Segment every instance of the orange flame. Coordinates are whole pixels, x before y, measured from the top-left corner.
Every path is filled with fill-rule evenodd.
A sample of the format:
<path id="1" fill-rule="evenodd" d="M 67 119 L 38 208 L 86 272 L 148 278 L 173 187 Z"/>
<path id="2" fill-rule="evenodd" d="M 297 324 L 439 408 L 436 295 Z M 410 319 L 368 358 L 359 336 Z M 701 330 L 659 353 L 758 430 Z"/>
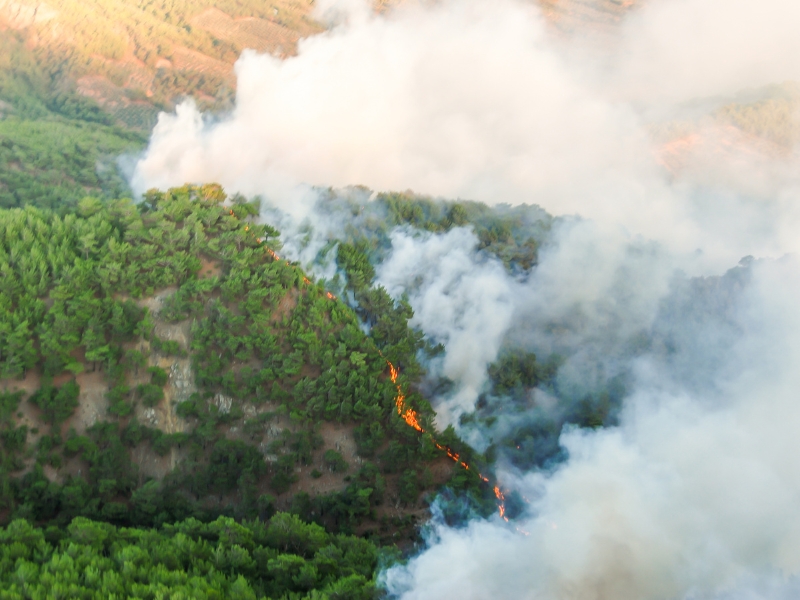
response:
<path id="1" fill-rule="evenodd" d="M 498 505 L 499 514 L 501 518 L 508 522 L 509 520 L 505 513 L 506 513 L 505 502 L 505 496 L 499 486 L 495 485 L 493 489 L 499 504 Z"/>
<path id="2" fill-rule="evenodd" d="M 401 385 L 397 382 L 399 375 L 399 369 L 392 364 L 389 360 L 385 359 L 390 371 L 390 380 L 396 385 L 397 393 L 395 400 L 398 415 L 410 426 L 420 433 L 426 432 L 419 422 L 418 414 L 414 409 L 405 407 L 405 396 L 402 391 Z M 437 449 L 446 453 L 447 456 L 466 470 L 470 470 L 469 464 L 462 460 L 458 454 L 448 447 L 441 444 L 434 439 L 433 442 Z M 505 514 L 505 497 L 499 486 L 494 486 L 494 492 L 497 499 L 500 517 L 506 521 L 510 520 Z M 281 257 L 273 250 L 264 244 L 255 234 L 251 234 L 270 256 L 276 261 L 282 261 Z M 329 292 L 325 292 L 328 299 L 335 301 L 337 297 Z M 481 480 L 488 483 L 489 479 L 480 473 L 477 473 Z M 303 282 L 310 286 L 311 281 L 303 275 Z M 234 212 L 231 208 L 230 215 L 236 217 Z M 245 231 L 249 231 L 249 225 L 245 225 Z M 285 264 L 292 266 L 288 259 Z"/>
<path id="3" fill-rule="evenodd" d="M 419 423 L 417 414 L 413 409 L 405 407 L 405 396 L 402 391 L 401 385 L 397 383 L 399 375 L 399 369 L 392 364 L 388 359 L 385 359 L 390 371 L 390 380 L 396 385 L 397 391 L 395 402 L 398 414 L 410 426 L 422 433 L 426 432 Z M 437 449 L 446 453 L 446 455 L 466 470 L 470 470 L 469 464 L 462 460 L 458 454 L 448 447 L 441 444 L 434 439 L 433 442 Z M 499 504 L 498 509 L 501 518 L 508 522 L 508 517 L 506 516 L 505 497 L 499 486 L 494 486 L 494 492 Z M 481 480 L 488 483 L 489 479 L 480 473 L 477 473 Z"/>
<path id="4" fill-rule="evenodd" d="M 255 234 L 251 234 L 256 240 L 259 245 L 263 245 L 265 251 L 276 261 L 282 261 L 281 257 L 273 250 L 264 244 L 264 242 L 258 238 Z M 336 296 L 329 292 L 326 292 L 327 299 L 336 300 Z M 307 277 L 303 275 L 303 282 L 307 285 L 311 285 L 311 280 Z M 234 211 L 230 208 L 229 215 L 236 217 Z M 244 229 L 247 233 L 250 230 L 249 225 L 245 225 Z M 286 260 L 286 265 L 292 266 L 290 261 Z M 298 269 L 294 265 L 293 268 Z"/>
<path id="5" fill-rule="evenodd" d="M 395 402 L 398 414 L 410 426 L 423 434 L 424 430 L 419 422 L 417 414 L 413 409 L 405 407 L 405 396 L 402 392 L 401 384 L 396 383 L 400 372 L 390 361 L 386 360 L 390 370 L 390 380 L 396 385 L 397 395 L 395 398 Z"/>

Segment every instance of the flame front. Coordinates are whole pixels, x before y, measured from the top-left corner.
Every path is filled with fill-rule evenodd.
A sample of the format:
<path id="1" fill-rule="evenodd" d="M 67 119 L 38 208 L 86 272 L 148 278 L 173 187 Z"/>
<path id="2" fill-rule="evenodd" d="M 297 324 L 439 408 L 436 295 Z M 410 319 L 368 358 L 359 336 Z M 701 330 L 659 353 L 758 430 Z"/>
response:
<path id="1" fill-rule="evenodd" d="M 385 359 L 389 368 L 391 381 L 396 385 L 397 393 L 395 400 L 397 411 L 399 416 L 404 419 L 407 424 L 423 434 L 425 431 L 419 423 L 416 411 L 410 408 L 405 408 L 405 396 L 402 392 L 401 385 L 397 382 L 399 375 L 399 369 L 392 364 L 388 359 Z M 446 455 L 466 470 L 470 470 L 469 464 L 462 460 L 456 452 L 433 439 L 434 445 L 440 450 L 446 453 Z M 499 516 L 507 522 L 510 521 L 506 515 L 505 496 L 499 486 L 495 485 L 493 489 L 498 502 Z M 489 479 L 479 472 L 478 474 L 481 480 L 488 483 Z"/>
<path id="2" fill-rule="evenodd" d="M 509 520 L 505 513 L 506 513 L 505 504 L 505 497 L 502 491 L 499 486 L 495 485 L 493 489 L 496 497 L 498 501 L 498 506 L 499 514 L 501 518 L 508 522 Z"/>
<path id="3" fill-rule="evenodd" d="M 425 433 L 425 429 L 420 425 L 417 411 L 405 405 L 405 396 L 402 391 L 402 386 L 398 383 L 399 369 L 392 364 L 389 360 L 385 359 L 389 368 L 391 382 L 396 385 L 397 394 L 395 398 L 395 403 L 398 415 L 410 426 L 421 433 Z M 437 449 L 444 452 L 447 456 L 466 470 L 470 470 L 469 464 L 462 460 L 458 454 L 448 447 L 433 439 L 433 442 Z M 498 502 L 498 508 L 500 517 L 508 522 L 505 505 L 505 496 L 499 486 L 495 485 L 494 492 Z M 250 233 L 256 240 L 275 261 L 282 261 L 281 257 L 254 234 Z M 336 296 L 326 291 L 326 297 L 331 300 L 337 300 Z M 482 474 L 478 473 L 481 480 L 488 483 L 489 479 Z M 303 280 L 305 284 L 311 285 L 310 279 L 304 275 Z M 286 260 L 286 264 L 297 270 L 297 266 L 292 266 L 290 261 Z M 245 231 L 249 232 L 249 225 L 245 225 Z M 231 208 L 230 215 L 236 217 L 234 212 Z"/>
<path id="4" fill-rule="evenodd" d="M 407 424 L 423 434 L 424 430 L 419 423 L 417 413 L 413 409 L 405 407 L 405 396 L 402 392 L 401 386 L 397 382 L 399 375 L 399 371 L 390 361 L 386 360 L 390 370 L 390 380 L 396 385 L 397 393 L 395 398 L 395 402 L 398 414 Z"/>
<path id="5" fill-rule="evenodd" d="M 252 237 L 254 237 L 259 245 L 263 245 L 264 250 L 276 261 L 280 262 L 283 259 L 273 250 L 264 244 L 264 241 L 259 239 L 256 235 L 251 233 Z M 311 285 L 311 281 L 307 276 L 303 275 L 303 282 L 307 285 Z M 326 292 L 327 299 L 336 300 L 336 296 L 329 292 Z M 293 266 L 288 259 L 284 262 L 289 266 L 292 266 L 295 270 L 298 266 Z M 236 217 L 234 211 L 230 208 L 229 213 L 230 215 Z M 249 225 L 245 225 L 244 230 L 249 233 Z"/>

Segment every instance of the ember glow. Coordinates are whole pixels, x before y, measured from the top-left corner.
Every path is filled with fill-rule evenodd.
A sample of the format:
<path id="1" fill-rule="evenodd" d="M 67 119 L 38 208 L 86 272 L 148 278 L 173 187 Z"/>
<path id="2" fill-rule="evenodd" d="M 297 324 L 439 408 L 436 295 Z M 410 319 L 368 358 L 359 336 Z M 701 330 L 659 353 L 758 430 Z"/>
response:
<path id="1" fill-rule="evenodd" d="M 398 415 L 410 426 L 422 433 L 426 432 L 419 423 L 416 411 L 405 406 L 405 396 L 402 391 L 401 385 L 398 383 L 399 369 L 392 364 L 388 359 L 386 361 L 390 371 L 390 379 L 396 385 L 397 391 L 397 395 L 395 399 Z M 469 464 L 461 459 L 458 453 L 440 443 L 433 438 L 434 445 L 440 450 L 446 453 L 447 456 L 466 470 L 470 470 Z M 508 522 L 505 505 L 505 496 L 499 486 L 495 485 L 493 489 L 498 502 L 498 509 L 500 517 Z M 488 483 L 489 479 L 481 473 L 477 474 L 483 482 Z"/>
<path id="2" fill-rule="evenodd" d="M 390 379 L 396 387 L 397 393 L 395 400 L 398 415 L 411 427 L 422 434 L 427 431 L 420 425 L 418 414 L 413 408 L 407 407 L 405 402 L 406 398 L 401 385 L 398 381 L 400 372 L 398 368 L 388 360 L 384 358 L 389 368 Z M 469 464 L 460 458 L 460 455 L 447 446 L 440 444 L 437 440 L 433 439 L 434 446 L 446 455 L 464 469 L 470 470 Z M 506 516 L 505 497 L 499 486 L 494 486 L 494 492 L 498 502 L 499 514 L 506 522 L 510 519 Z M 255 235 L 251 234 L 270 256 L 276 261 L 284 260 L 277 253 L 266 245 L 263 240 L 258 239 Z M 326 297 L 331 300 L 337 300 L 336 296 L 326 291 Z M 489 478 L 479 473 L 481 480 L 488 484 Z M 308 277 L 303 276 L 303 281 L 309 286 L 312 282 Z M 292 265 L 290 261 L 286 260 L 287 265 L 297 269 L 297 265 Z M 229 210 L 230 215 L 235 217 L 234 210 Z M 250 227 L 246 225 L 244 229 L 249 232 Z"/>
<path id="3" fill-rule="evenodd" d="M 266 245 L 263 240 L 259 239 L 253 234 L 251 234 L 256 240 L 259 245 L 262 245 L 265 250 L 274 260 L 279 262 L 283 259 L 273 250 Z M 329 292 L 326 292 L 326 298 L 333 300 L 337 300 L 336 296 Z M 304 275 L 302 279 L 306 285 L 311 285 L 311 280 Z M 295 269 L 297 269 L 297 265 L 292 265 L 290 261 L 286 260 L 286 265 L 291 266 Z M 234 212 L 232 209 L 228 211 L 230 215 L 236 217 Z M 244 229 L 247 232 L 249 232 L 249 227 L 247 224 Z"/>

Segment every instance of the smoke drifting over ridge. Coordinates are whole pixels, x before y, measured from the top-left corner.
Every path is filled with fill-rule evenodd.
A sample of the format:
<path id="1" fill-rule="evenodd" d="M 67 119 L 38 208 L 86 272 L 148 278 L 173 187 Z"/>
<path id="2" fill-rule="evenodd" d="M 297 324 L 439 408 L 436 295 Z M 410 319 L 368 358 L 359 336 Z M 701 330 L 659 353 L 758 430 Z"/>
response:
<path id="1" fill-rule="evenodd" d="M 655 354 L 638 358 L 634 391 L 627 399 L 618 428 L 596 431 L 574 430 L 563 433 L 561 441 L 569 453 L 569 462 L 550 476 L 527 474 L 516 484 L 532 501 L 531 516 L 515 523 L 527 536 L 499 523 L 473 522 L 465 530 L 440 529 L 438 542 L 406 567 L 388 573 L 390 588 L 413 598 L 435 598 L 444 592 L 466 598 L 510 597 L 521 598 L 667 598 L 745 597 L 741 586 L 765 577 L 779 588 L 783 579 L 800 569 L 798 459 L 790 449 L 800 423 L 800 408 L 797 401 L 798 319 L 795 307 L 800 297 L 800 280 L 795 259 L 754 265 L 751 281 L 735 304 L 736 325 L 746 331 L 725 351 L 721 342 L 705 348 L 723 357 L 724 366 L 709 374 L 705 393 L 699 396 L 672 378 L 667 366 Z M 777 329 L 791 330 L 787 339 Z"/>
<path id="2" fill-rule="evenodd" d="M 471 411 L 486 379 L 486 368 L 496 357 L 514 314 L 514 299 L 519 287 L 507 274 L 499 262 L 478 256 L 474 250 L 478 240 L 470 230 L 457 227 L 446 234 L 437 236 L 428 235 L 418 239 L 399 229 L 392 234 L 393 253 L 380 267 L 376 281 L 395 298 L 407 293 L 416 316 L 411 324 L 419 327 L 429 336 L 446 346 L 445 358 L 430 369 L 434 375 L 442 375 L 459 384 L 455 394 L 436 405 L 439 424 L 451 423 L 460 413 Z"/>
<path id="3" fill-rule="evenodd" d="M 760 141 L 706 117 L 724 102 L 757 96 L 756 87 L 800 78 L 799 5 L 787 0 L 653 0 L 631 14 L 610 39 L 589 42 L 552 36 L 533 4 L 452 0 L 429 7 L 410 6 L 376 18 L 357 1 L 325 3 L 335 28 L 300 45 L 298 56 L 284 61 L 246 53 L 238 64 L 237 106 L 230 116 L 214 122 L 186 103 L 172 116 L 163 116 L 133 181 L 140 189 L 217 179 L 231 191 L 264 195 L 275 205 L 324 229 L 337 226 L 315 218 L 313 185 L 362 185 L 495 202 L 537 202 L 555 214 L 577 213 L 590 220 L 567 220 L 557 226 L 531 274 L 513 276 L 475 250 L 475 237 L 461 228 L 442 235 L 395 231 L 392 254 L 378 269 L 378 279 L 396 297 L 407 291 L 423 331 L 449 347 L 436 372 L 456 380 L 455 393 L 440 400 L 444 423 L 471 408 L 486 379 L 486 368 L 502 345 L 567 355 L 558 375 L 560 385 L 576 398 L 623 371 L 631 378 L 617 428 L 602 430 L 567 429 L 560 440 L 570 459 L 552 473 L 521 473 L 508 466 L 502 480 L 531 500 L 530 510 L 511 526 L 499 520 L 475 521 L 458 531 L 439 525 L 429 548 L 408 564 L 384 575 L 389 589 L 402 598 L 515 598 L 600 599 L 796 597 L 800 567 L 800 456 L 792 450 L 800 427 L 800 315 L 800 266 L 795 258 L 776 258 L 798 250 L 800 210 L 796 148 L 777 157 L 760 149 Z M 663 148 L 650 135 L 652 127 L 673 119 L 691 120 L 696 128 L 674 142 L 687 147 L 681 169 L 663 168 Z M 747 275 L 724 289 L 703 275 L 720 275 L 748 254 L 769 258 L 738 269 Z M 635 348 L 641 331 L 654 343 Z"/>
<path id="4" fill-rule="evenodd" d="M 301 41 L 298 56 L 285 60 L 246 52 L 237 64 L 238 88 L 234 113 L 217 121 L 201 116 L 189 102 L 179 107 L 175 115 L 162 115 L 145 158 L 138 164 L 133 181 L 136 190 L 212 179 L 245 194 L 265 194 L 285 210 L 299 214 L 308 211 L 309 195 L 296 192 L 298 184 L 343 186 L 357 183 L 381 190 L 410 188 L 420 193 L 495 202 L 534 202 L 557 214 L 573 213 L 614 223 L 658 239 L 668 228 L 670 243 L 692 250 L 703 245 L 706 252 L 724 252 L 733 240 L 748 253 L 776 252 L 772 230 L 744 241 L 736 216 L 752 214 L 752 198 L 739 198 L 735 189 L 723 202 L 734 218 L 710 228 L 690 194 L 667 183 L 648 132 L 649 122 L 698 110 L 673 103 L 735 92 L 744 88 L 800 77 L 791 50 L 798 45 L 786 23 L 800 23 L 799 9 L 788 0 L 769 0 L 754 8 L 750 2 L 721 3 L 712 1 L 652 2 L 631 15 L 612 42 L 577 44 L 552 36 L 534 5 L 508 0 L 490 3 L 467 0 L 401 7 L 382 17 L 372 16 L 356 1 L 327 3 L 352 18 L 327 33 Z M 711 157 L 720 179 L 738 173 L 740 181 L 761 175 L 761 166 L 744 157 Z M 787 168 L 770 179 L 796 183 L 796 168 Z M 748 28 L 747 45 L 724 32 Z M 768 19 L 762 30 L 747 25 Z M 713 138 L 719 134 L 712 126 L 703 135 Z M 776 53 L 775 43 L 788 50 Z"/>

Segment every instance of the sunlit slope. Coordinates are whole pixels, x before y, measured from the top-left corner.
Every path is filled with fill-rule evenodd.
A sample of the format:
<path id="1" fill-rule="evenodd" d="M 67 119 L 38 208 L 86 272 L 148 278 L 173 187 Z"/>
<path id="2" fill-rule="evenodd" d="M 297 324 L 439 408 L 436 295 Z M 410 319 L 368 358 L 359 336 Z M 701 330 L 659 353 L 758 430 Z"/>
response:
<path id="1" fill-rule="evenodd" d="M 275 230 L 248 221 L 256 207 L 239 201 L 223 207 L 224 194 L 215 185 L 149 194 L 146 203 L 83 201 L 78 215 L 58 216 L 32 208 L 0 212 L 0 268 L 13 285 L 3 297 L 0 331 L 3 439 L 15 440 L 2 448 L 2 514 L 63 522 L 77 515 L 139 525 L 195 515 L 203 519 L 224 512 L 247 518 L 279 506 L 336 530 L 372 530 L 378 536 L 408 535 L 416 517 L 426 514 L 422 494 L 449 479 L 454 488 L 472 490 L 493 509 L 493 492 L 474 471 L 454 468 L 450 453 L 476 464 L 470 451 L 450 432 L 436 435 L 430 405 L 415 390 L 421 372 L 415 358 L 420 339 L 407 328 L 408 311 L 386 300 L 376 315 L 385 335 L 375 340 L 364 334 L 353 311 L 273 253 Z M 429 434 L 407 426 L 408 410 Z M 51 490 L 47 502 L 33 491 L 43 486 Z M 144 500 L 158 503 L 154 511 L 139 506 Z"/>
<path id="2" fill-rule="evenodd" d="M 117 119 L 131 127 L 147 129 L 154 124 L 155 108 L 170 106 L 177 97 L 191 95 L 210 108 L 224 106 L 231 96 L 234 85 L 232 65 L 245 47 L 286 57 L 294 53 L 298 39 L 323 31 L 311 18 L 312 3 L 299 0 L 275 0 L 267 2 L 220 0 L 149 2 L 141 0 L 54 0 L 44 2 L 3 0 L 0 4 L 0 27 L 9 35 L 16 34 L 54 77 L 71 81 L 81 94 L 96 100 Z M 601 28 L 618 22 L 635 3 L 631 0 L 540 0 L 544 15 L 560 29 L 568 31 L 583 27 Z M 380 0 L 374 4 L 377 10 L 384 11 L 403 3 L 396 0 Z"/>
<path id="3" fill-rule="evenodd" d="M 31 204 L 60 211 L 67 210 L 86 195 L 121 197 L 130 193 L 118 166 L 119 156 L 142 149 L 146 138 L 142 134 L 113 124 L 114 119 L 89 100 L 70 90 L 69 85 L 54 83 L 46 69 L 39 65 L 21 40 L 0 35 L 0 207 L 6 208 Z"/>
<path id="4" fill-rule="evenodd" d="M 607 29 L 619 23 L 631 9 L 642 4 L 642 0 L 536 0 L 548 21 L 564 32 L 573 32 L 588 28 L 601 29 Z"/>
<path id="5" fill-rule="evenodd" d="M 707 177 L 721 174 L 736 179 L 737 164 L 755 165 L 756 171 L 793 169 L 794 149 L 800 139 L 800 84 L 792 81 L 781 84 L 743 92 L 741 97 L 709 101 L 707 110 L 689 117 L 679 117 L 652 125 L 651 133 L 656 144 L 657 159 L 671 174 Z M 699 174 L 711 164 L 715 164 L 715 169 L 704 175 Z"/>
<path id="6" fill-rule="evenodd" d="M 223 102 L 233 85 L 232 64 L 246 46 L 283 55 L 294 53 L 297 39 L 320 30 L 309 18 L 310 3 L 293 0 L 280 0 L 268 3 L 251 1 L 192 2 L 181 0 L 160 3 L 129 0 L 54 0 L 50 3 L 5 1 L 0 2 L 0 26 L 10 35 L 14 32 L 21 36 L 40 64 L 46 65 L 51 75 L 75 81 L 81 93 L 94 98 L 129 125 L 147 128 L 152 124 L 152 115 L 147 115 L 146 107 L 169 105 L 176 96 L 191 94 L 210 106 Z"/>

